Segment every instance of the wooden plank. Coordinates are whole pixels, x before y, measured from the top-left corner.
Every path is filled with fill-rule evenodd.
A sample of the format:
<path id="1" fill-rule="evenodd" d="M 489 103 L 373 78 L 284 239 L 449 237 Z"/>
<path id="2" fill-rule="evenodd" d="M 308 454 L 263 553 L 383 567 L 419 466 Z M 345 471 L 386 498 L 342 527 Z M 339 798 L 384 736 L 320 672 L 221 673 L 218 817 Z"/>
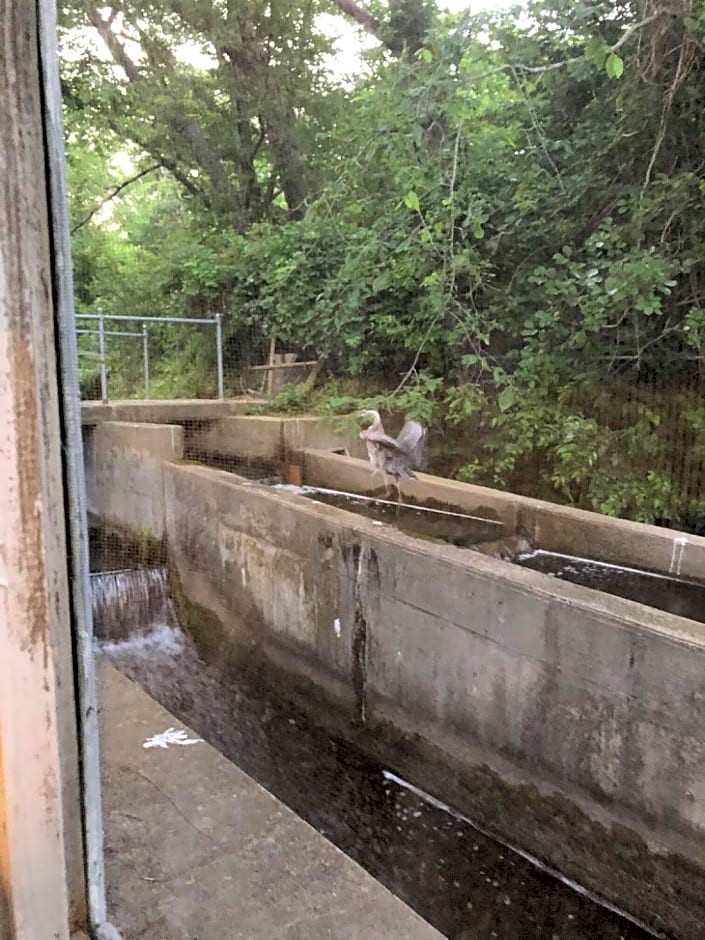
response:
<path id="1" fill-rule="evenodd" d="M 306 367 L 312 367 L 318 365 L 318 360 L 314 360 L 310 361 L 299 361 L 291 363 L 278 363 L 263 365 L 251 366 L 250 371 L 258 372 L 285 369 L 292 369 Z"/>
<path id="2" fill-rule="evenodd" d="M 268 364 L 271 366 L 278 361 L 275 353 L 276 347 L 276 336 L 273 334 L 270 341 Z M 267 396 L 271 398 L 272 390 L 273 377 L 271 371 L 266 377 Z"/>

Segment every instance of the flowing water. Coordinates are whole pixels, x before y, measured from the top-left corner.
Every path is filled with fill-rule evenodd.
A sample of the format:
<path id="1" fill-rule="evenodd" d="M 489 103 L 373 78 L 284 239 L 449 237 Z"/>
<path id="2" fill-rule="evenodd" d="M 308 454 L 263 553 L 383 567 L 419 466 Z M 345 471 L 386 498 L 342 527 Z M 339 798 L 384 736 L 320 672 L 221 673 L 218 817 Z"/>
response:
<path id="1" fill-rule="evenodd" d="M 329 735 L 278 691 L 249 674 L 228 672 L 202 662 L 191 640 L 176 625 L 167 599 L 164 573 L 122 572 L 93 577 L 96 617 L 107 637 L 96 641 L 97 650 L 191 728 L 278 797 L 452 940 L 527 940 L 540 937 L 549 940 L 633 940 L 649 936 L 644 930 L 551 876 L 518 853 L 482 834 L 471 822 L 399 779 L 391 769 L 371 762 L 344 741 Z M 158 609 L 167 612 L 161 619 L 143 620 L 141 615 Z M 145 581 L 156 594 L 153 603 L 144 601 Z M 130 607 L 133 586 L 136 594 L 133 616 Z"/>
<path id="2" fill-rule="evenodd" d="M 160 623 L 175 623 L 168 582 L 167 568 L 148 568 L 120 570 L 95 573 L 91 575 L 94 629 L 96 636 L 101 639 L 118 641 L 133 637 L 137 631 L 149 632 L 152 625 Z"/>
<path id="3" fill-rule="evenodd" d="M 626 567 L 588 559 L 539 550 L 516 557 L 515 563 L 565 580 L 653 607 L 680 616 L 705 623 L 705 584 L 694 580 L 679 578 L 639 568 Z"/>

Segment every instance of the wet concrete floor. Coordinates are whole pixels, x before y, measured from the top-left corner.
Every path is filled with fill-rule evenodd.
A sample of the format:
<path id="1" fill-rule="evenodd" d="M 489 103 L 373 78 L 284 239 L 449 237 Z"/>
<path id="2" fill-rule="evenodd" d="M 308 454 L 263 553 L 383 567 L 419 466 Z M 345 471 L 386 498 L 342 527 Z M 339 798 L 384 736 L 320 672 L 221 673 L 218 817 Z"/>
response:
<path id="1" fill-rule="evenodd" d="M 520 856 L 482 835 L 471 825 L 404 786 L 385 768 L 372 763 L 341 740 L 331 737 L 296 708 L 249 674 L 226 673 L 201 661 L 191 641 L 178 628 L 161 626 L 121 643 L 101 643 L 101 653 L 163 705 L 315 827 L 451 940 L 528 940 L 535 937 L 550 940 L 628 940 L 650 936 L 644 931 L 541 871 Z"/>
<path id="2" fill-rule="evenodd" d="M 466 514 L 395 505 L 396 492 L 388 499 L 374 499 L 316 487 L 283 485 L 274 462 L 213 454 L 207 455 L 198 454 L 196 459 L 208 466 L 237 474 L 249 480 L 322 503 L 346 510 L 387 525 L 393 525 L 405 533 L 421 539 L 446 543 L 466 548 L 500 538 L 506 534 L 504 526 L 492 520 L 473 519 Z M 402 503 L 407 501 L 402 494 Z"/>

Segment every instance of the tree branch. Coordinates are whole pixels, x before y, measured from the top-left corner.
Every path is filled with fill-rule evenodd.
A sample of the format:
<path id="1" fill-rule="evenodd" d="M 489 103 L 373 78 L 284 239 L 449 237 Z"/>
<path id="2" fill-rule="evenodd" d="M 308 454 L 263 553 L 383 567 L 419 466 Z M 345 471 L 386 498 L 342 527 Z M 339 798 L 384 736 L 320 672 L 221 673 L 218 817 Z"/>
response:
<path id="1" fill-rule="evenodd" d="M 379 39 L 379 34 L 380 22 L 371 14 L 353 0 L 334 0 L 334 2 L 341 12 L 353 20 L 364 29 L 372 35 Z"/>
<path id="2" fill-rule="evenodd" d="M 161 168 L 163 163 L 159 162 L 144 169 L 111 189 L 107 195 L 89 212 L 87 216 L 71 229 L 71 235 L 75 234 L 78 230 L 88 223 L 101 208 L 116 197 L 129 186 L 150 173 Z"/>
<path id="3" fill-rule="evenodd" d="M 614 53 L 636 32 L 652 22 L 662 15 L 669 13 L 667 10 L 659 9 L 653 14 L 627 28 L 618 41 L 610 47 L 610 51 Z"/>
<path id="4" fill-rule="evenodd" d="M 129 81 L 136 82 L 139 78 L 139 70 L 137 66 L 129 56 L 111 28 L 114 19 L 112 15 L 104 21 L 94 3 L 89 0 L 84 0 L 84 6 L 88 18 L 99 34 L 113 59 L 124 71 Z"/>
<path id="5" fill-rule="evenodd" d="M 552 70 L 561 69 L 582 57 L 578 56 L 538 66 L 530 66 L 520 62 L 506 63 L 492 68 L 484 72 L 470 76 L 469 82 L 477 81 L 508 70 L 517 71 L 528 74 L 542 74 Z M 653 14 L 627 28 L 619 39 L 612 46 L 608 47 L 608 53 L 614 53 L 631 38 L 631 36 L 663 15 L 676 15 L 666 10 L 660 9 Z"/>
<path id="6" fill-rule="evenodd" d="M 241 208 L 238 195 L 227 174 L 212 142 L 197 123 L 184 111 L 175 112 L 170 122 L 173 130 L 183 138 L 191 150 L 196 162 L 205 172 L 213 186 L 214 194 L 224 207 L 231 211 L 236 211 Z M 137 65 L 129 56 L 111 28 L 112 19 L 104 20 L 99 11 L 96 0 L 83 0 L 85 11 L 90 22 L 98 32 L 115 63 L 123 69 L 130 83 L 134 85 L 140 82 L 143 77 Z M 177 175 L 174 169 L 176 163 L 163 155 L 159 157 L 161 165 L 173 172 L 177 179 L 194 194 L 199 191 L 192 187 L 187 186 L 185 174 Z M 154 50 L 140 32 L 141 45 L 147 50 L 151 65 L 154 65 Z M 174 59 L 172 54 L 169 65 L 173 65 Z M 151 148 L 144 147 L 149 153 Z"/>

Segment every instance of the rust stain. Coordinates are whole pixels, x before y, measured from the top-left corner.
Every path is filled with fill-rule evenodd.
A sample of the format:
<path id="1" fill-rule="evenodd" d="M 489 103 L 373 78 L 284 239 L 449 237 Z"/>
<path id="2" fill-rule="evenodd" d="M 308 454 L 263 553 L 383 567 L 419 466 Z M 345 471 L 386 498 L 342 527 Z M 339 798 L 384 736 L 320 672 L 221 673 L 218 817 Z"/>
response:
<path id="1" fill-rule="evenodd" d="M 55 807 L 59 796 L 56 778 L 54 772 L 48 769 L 45 772 L 42 783 L 42 797 L 45 802 L 47 812 L 46 817 L 48 822 L 52 823 L 55 818 Z"/>
<path id="2" fill-rule="evenodd" d="M 5 937 L 4 931 L 8 931 L 8 940 L 12 940 L 13 936 L 12 923 L 12 900 L 10 892 L 10 872 L 9 851 L 7 839 L 6 802 L 4 790 L 4 767 L 2 751 L 2 740 L 0 736 L 0 936 Z"/>
<path id="3" fill-rule="evenodd" d="M 3 210 L 0 226 L 3 276 L 0 282 L 4 310 L 2 319 L 6 337 L 14 439 L 16 481 L 20 531 L 13 533 L 14 551 L 26 615 L 16 629 L 22 631 L 17 638 L 23 650 L 33 651 L 43 644 L 43 656 L 48 657 L 48 609 L 43 525 L 46 507 L 43 502 L 41 403 L 47 393 L 45 377 L 35 368 L 50 351 L 47 337 L 51 335 L 51 298 L 46 193 L 43 183 L 43 160 L 40 95 L 36 69 L 37 53 L 36 7 L 14 1 L 0 27 L 0 43 L 6 54 L 0 58 L 0 83 L 6 90 L 0 101 L 0 125 L 3 129 L 0 142 L 1 190 Z"/>
<path id="4" fill-rule="evenodd" d="M 37 430 L 39 417 L 34 379 L 35 371 L 30 339 L 24 331 L 11 331 L 9 352 L 15 402 L 17 447 L 17 482 L 21 527 L 18 537 L 19 549 L 17 561 L 19 574 L 22 578 L 26 600 L 26 636 L 19 638 L 23 649 L 35 648 L 41 643 L 44 647 L 44 655 L 48 655 L 48 614 L 46 604 L 46 578 L 42 524 L 43 504 L 43 486 L 40 447 Z"/>

